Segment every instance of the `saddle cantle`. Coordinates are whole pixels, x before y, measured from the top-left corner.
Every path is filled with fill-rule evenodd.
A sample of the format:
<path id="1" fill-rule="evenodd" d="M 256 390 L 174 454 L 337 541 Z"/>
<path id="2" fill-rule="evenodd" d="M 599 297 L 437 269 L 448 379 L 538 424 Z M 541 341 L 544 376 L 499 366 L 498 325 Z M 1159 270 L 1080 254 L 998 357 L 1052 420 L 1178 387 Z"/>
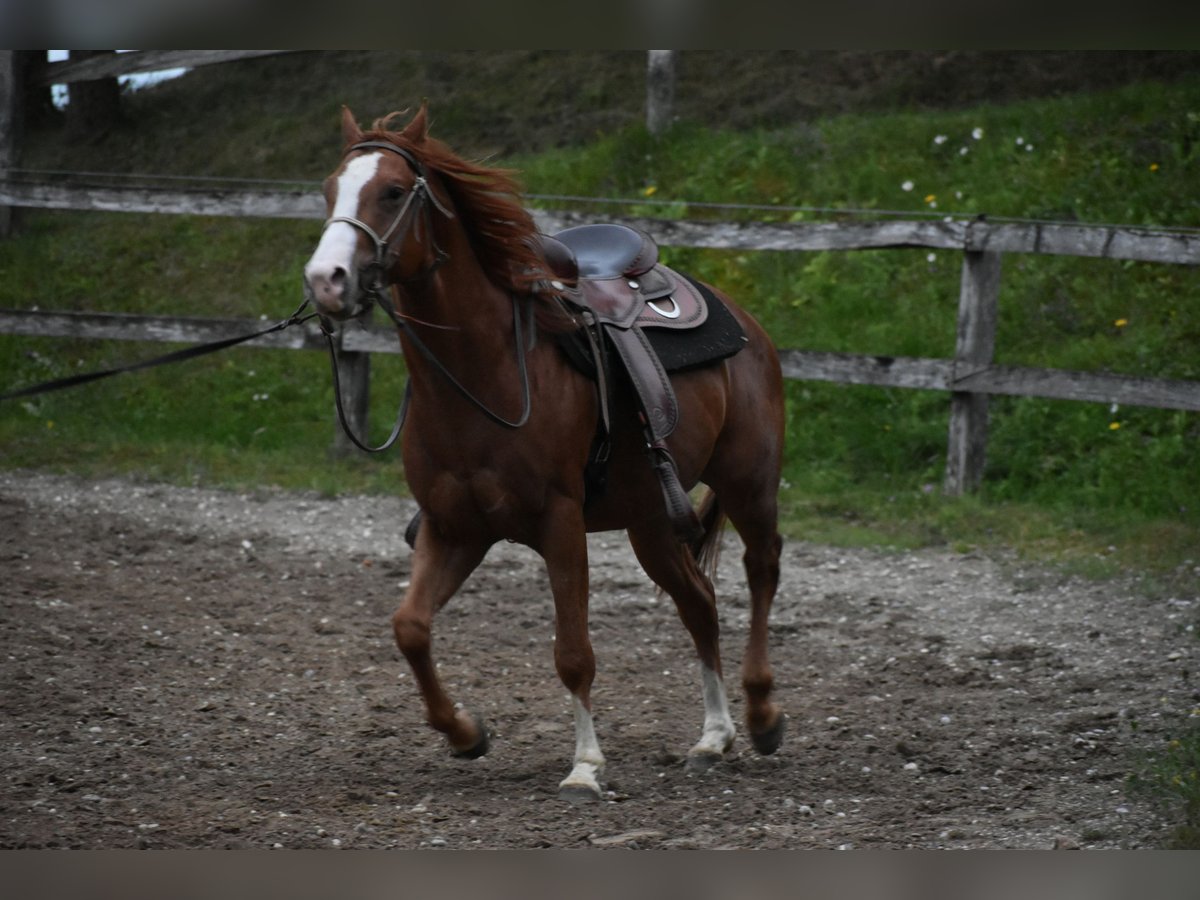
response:
<path id="1" fill-rule="evenodd" d="M 677 469 L 665 442 L 678 423 L 679 408 L 667 370 L 645 329 L 680 335 L 706 324 L 710 308 L 699 286 L 658 262 L 658 248 L 651 237 L 635 229 L 614 223 L 577 226 L 552 236 L 539 235 L 540 250 L 555 278 L 552 286 L 566 302 L 579 310 L 586 324 L 589 361 L 601 393 L 602 433 L 592 461 L 607 459 L 607 371 L 605 346 L 613 348 L 636 395 L 652 463 L 660 482 L 668 514 L 679 540 L 692 542 L 703 530 L 679 479 Z M 713 359 L 731 355 L 744 345 L 745 335 L 723 306 L 719 308 L 730 324 L 722 349 Z"/>

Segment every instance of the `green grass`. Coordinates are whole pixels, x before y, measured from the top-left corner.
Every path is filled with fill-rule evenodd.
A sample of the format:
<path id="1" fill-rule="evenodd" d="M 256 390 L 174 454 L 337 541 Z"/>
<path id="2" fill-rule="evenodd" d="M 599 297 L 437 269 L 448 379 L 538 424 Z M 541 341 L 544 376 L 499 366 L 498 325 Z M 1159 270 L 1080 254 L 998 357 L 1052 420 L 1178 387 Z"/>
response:
<path id="1" fill-rule="evenodd" d="M 1160 805 L 1177 824 L 1173 828 L 1170 841 L 1173 847 L 1181 849 L 1200 849 L 1200 709 L 1196 709 L 1161 745 L 1144 754 L 1138 761 L 1135 770 L 1127 777 L 1126 790 L 1135 796 L 1148 798 Z"/>
<path id="2" fill-rule="evenodd" d="M 732 132 L 685 121 L 657 140 L 636 125 L 597 127 L 593 139 L 552 148 L 543 129 L 527 148 L 496 160 L 520 168 L 531 193 L 643 198 L 652 204 L 609 208 L 640 214 L 786 220 L 818 217 L 797 207 L 898 211 L 906 215 L 988 215 L 1193 227 L 1200 217 L 1200 77 L 1168 84 L 1146 82 L 1108 91 L 956 110 L 838 115 Z M 1134 565 L 1176 585 L 1200 543 L 1200 479 L 1194 477 L 1200 422 L 1196 413 L 1021 398 L 994 398 L 987 473 L 979 496 L 958 500 L 941 496 L 949 399 L 942 393 L 792 382 L 788 390 L 785 508 L 789 533 L 823 540 L 903 546 L 1007 546 L 1101 576 Z M 266 483 L 326 491 L 404 489 L 397 459 L 333 458 L 328 365 L 319 353 L 241 350 L 0 407 L 0 465 L 242 486 Z M 502 134 L 485 115 L 482 80 L 504 87 L 520 68 L 551 72 L 562 56 L 469 57 L 488 72 L 451 94 L 450 59 L 435 56 L 332 56 L 346 65 L 324 78 L 308 56 L 219 67 L 130 99 L 130 120 L 89 146 L 89 168 L 316 180 L 336 163 L 336 94 L 367 118 L 387 110 L 367 102 L 394 81 L 397 97 L 436 83 L 449 95 L 434 111 L 435 134 Z M 18 237 L 0 243 L 0 306 L 197 315 L 285 317 L 298 301 L 300 270 L 319 233 L 319 223 L 29 211 Z M 667 262 L 721 286 L 755 313 L 780 347 L 943 358 L 953 354 L 961 258 L 946 251 L 898 250 L 833 253 L 725 252 L 663 247 Z M 1200 380 L 1200 270 L 1191 267 L 1007 254 L 1003 264 L 997 362 Z M 154 355 L 166 346 L 0 338 L 6 384 L 22 384 Z M 397 360 L 376 357 L 372 415 L 379 433 L 393 414 L 403 378 Z M 32 165 L 67 165 L 61 131 L 51 128 L 31 139 Z M 623 94 L 607 80 L 577 99 L 600 110 Z M 770 210 L 711 210 L 696 202 L 771 204 Z M 289 91 L 246 90 L 254 80 L 289 84 Z M 550 109 L 571 78 L 541 96 Z M 352 68 L 362 83 L 355 88 L 341 76 Z"/>
<path id="3" fill-rule="evenodd" d="M 266 484 L 333 494 L 358 491 L 403 492 L 402 472 L 395 455 L 378 458 L 343 457 L 333 452 L 334 419 L 328 362 L 323 353 L 236 349 L 177 365 L 128 374 L 81 387 L 20 401 L 0 418 L 0 442 L 5 466 L 44 469 L 93 477 L 120 474 L 161 481 L 247 487 Z M 21 354 L 34 359 L 25 369 L 47 378 L 151 355 L 144 345 L 21 339 Z M 372 440 L 380 441 L 395 414 L 403 385 L 403 366 L 398 357 L 377 356 L 372 359 Z M 6 337 L 5 348 L 17 341 Z"/>

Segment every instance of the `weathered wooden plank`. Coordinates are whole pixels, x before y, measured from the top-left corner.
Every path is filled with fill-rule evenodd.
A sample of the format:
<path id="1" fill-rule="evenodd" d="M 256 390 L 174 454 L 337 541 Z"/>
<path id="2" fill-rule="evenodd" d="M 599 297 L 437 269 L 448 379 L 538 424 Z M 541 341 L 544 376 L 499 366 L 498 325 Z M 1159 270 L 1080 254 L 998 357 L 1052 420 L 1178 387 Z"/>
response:
<path id="1" fill-rule="evenodd" d="M 220 190 L 175 190 L 151 187 L 64 186 L 41 182 L 0 181 L 0 205 L 82 210 L 306 219 L 323 219 L 326 213 L 324 200 L 316 188 L 291 191 L 234 189 Z"/>
<path id="2" fill-rule="evenodd" d="M 0 50 L 0 179 L 7 175 L 7 170 L 18 157 L 19 133 L 21 129 L 21 97 L 17 52 L 12 50 Z M 10 208 L 0 200 L 0 238 L 7 237 L 10 233 L 12 221 Z"/>
<path id="3" fill-rule="evenodd" d="M 986 394 L 1039 397 L 1054 399 L 1193 411 L 1200 412 L 1200 381 L 1184 381 L 1105 373 L 1004 366 L 992 366 L 986 369 L 960 378 L 953 384 L 955 388 Z"/>
<path id="4" fill-rule="evenodd" d="M 674 108 L 676 57 L 677 51 L 669 50 L 647 50 L 646 102 L 646 128 L 651 135 L 661 135 L 671 124 L 674 117 Z"/>
<path id="5" fill-rule="evenodd" d="M 946 359 L 876 356 L 783 349 L 778 352 L 785 378 L 871 386 L 948 391 L 958 390 L 981 394 L 1039 397 L 1085 402 L 1200 411 L 1200 382 L 1063 370 L 993 365 L 955 378 L 955 361 Z"/>
<path id="6" fill-rule="evenodd" d="M 779 355 L 784 378 L 799 380 L 813 380 L 852 384 L 916 389 L 949 390 L 953 380 L 953 361 L 947 360 L 884 356 L 868 356 L 842 353 L 781 349 Z"/>
<path id="7" fill-rule="evenodd" d="M 557 211 L 530 210 L 541 231 L 551 233 L 576 225 L 604 221 L 619 222 L 645 231 L 663 245 L 721 249 L 809 251 L 919 247 L 959 250 L 964 246 L 966 224 L 959 222 L 929 221 L 909 221 L 794 223 L 689 221 Z"/>
<path id="8" fill-rule="evenodd" d="M 0 309 L 0 333 L 26 336 L 187 343 L 202 343 L 225 339 L 259 330 L 270 324 L 270 319 L 241 319 L 206 317 L 190 317 Z M 401 353 L 395 330 L 387 327 L 368 329 L 350 323 L 342 331 L 342 348 L 347 352 Z M 247 345 L 286 349 L 325 349 L 326 343 L 314 321 L 300 327 L 294 327 L 251 341 Z"/>
<path id="9" fill-rule="evenodd" d="M 340 456 L 351 456 L 357 449 L 353 441 L 346 432 L 346 428 L 360 440 L 366 440 L 369 432 L 370 414 L 370 384 L 371 354 L 363 352 L 346 351 L 337 340 L 335 351 L 339 375 L 338 380 L 345 423 L 344 427 L 334 407 L 334 453 Z"/>
<path id="10" fill-rule="evenodd" d="M 0 310 L 0 333 L 28 336 L 186 343 L 203 343 L 230 338 L 260 330 L 271 323 L 262 320 L 176 317 L 123 314 L 106 314 L 12 310 Z M 303 327 L 293 327 L 252 341 L 247 345 L 293 349 L 319 349 L 325 346 L 324 341 L 314 324 Z"/>
<path id="11" fill-rule="evenodd" d="M 1172 232 L 1113 226 L 1083 226 L 1031 223 L 993 224 L 974 222 L 966 229 L 964 247 L 969 250 L 1075 256 L 1184 264 L 1200 264 L 1200 232 Z"/>
<path id="12" fill-rule="evenodd" d="M 1001 254 L 991 251 L 968 251 L 964 253 L 957 320 L 955 363 L 955 389 L 952 394 L 948 429 L 947 456 L 943 487 L 946 494 L 956 496 L 976 490 L 982 480 L 985 466 L 989 424 L 987 395 L 961 390 L 961 375 L 988 367 L 993 359 L 997 319 L 1001 264 Z"/>
<path id="13" fill-rule="evenodd" d="M 378 326 L 367 329 L 354 325 L 346 325 L 342 333 L 342 347 L 344 351 L 352 352 L 398 354 L 402 353 L 396 329 L 383 325 Z"/>
<path id="14" fill-rule="evenodd" d="M 1027 252 L 1200 265 L 1200 233 L 1160 232 L 1144 229 L 1018 225 L 990 225 L 978 222 L 912 221 L 793 223 L 686 221 L 531 209 L 537 228 L 549 234 L 580 224 L 608 221 L 620 222 L 645 231 L 665 246 L 772 251 L 819 251 L 922 247 L 931 249 Z M 0 181 L 0 205 L 112 211 L 318 219 L 325 217 L 324 202 L 316 186 L 291 191 L 238 188 L 176 190 L 167 188 L 70 185 L 25 179 Z"/>
<path id="15" fill-rule="evenodd" d="M 790 379 L 927 390 L 959 390 L 980 393 L 1012 395 L 1200 411 L 1200 382 L 1147 378 L 1134 376 L 994 365 L 956 378 L 954 360 L 879 356 L 783 349 L 779 353 L 784 375 Z M 224 339 L 262 329 L 270 320 L 133 315 L 0 309 L 0 333 L 26 336 L 187 343 L 200 343 Z M 351 324 L 343 331 L 342 344 L 345 351 L 396 354 L 401 352 L 395 331 L 387 327 L 364 329 Z M 326 343 L 313 322 L 248 342 L 248 346 L 284 349 L 325 349 Z"/>
<path id="16" fill-rule="evenodd" d="M 66 84 L 109 77 L 183 67 L 193 67 L 230 62 L 238 60 L 279 54 L 311 51 L 287 50 L 141 50 L 100 58 L 57 61 L 39 68 L 37 76 L 39 84 Z"/>

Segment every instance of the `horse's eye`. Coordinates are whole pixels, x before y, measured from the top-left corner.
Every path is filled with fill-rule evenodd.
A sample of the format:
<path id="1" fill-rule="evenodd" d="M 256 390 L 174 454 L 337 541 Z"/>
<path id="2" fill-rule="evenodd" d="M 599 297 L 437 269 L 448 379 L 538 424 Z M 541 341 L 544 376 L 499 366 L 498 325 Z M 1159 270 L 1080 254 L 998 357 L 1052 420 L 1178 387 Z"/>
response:
<path id="1" fill-rule="evenodd" d="M 404 195 L 404 189 L 398 185 L 389 185 L 385 190 L 383 196 L 383 200 L 390 202 L 396 202 Z"/>

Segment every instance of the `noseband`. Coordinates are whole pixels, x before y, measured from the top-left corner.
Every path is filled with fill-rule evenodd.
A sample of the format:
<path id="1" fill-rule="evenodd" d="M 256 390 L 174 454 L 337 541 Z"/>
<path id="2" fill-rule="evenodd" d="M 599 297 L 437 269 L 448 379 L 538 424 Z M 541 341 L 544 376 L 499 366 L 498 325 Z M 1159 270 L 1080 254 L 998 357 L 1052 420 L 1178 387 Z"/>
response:
<path id="1" fill-rule="evenodd" d="M 421 214 L 435 254 L 434 262 L 426 269 L 403 280 L 410 281 L 425 278 L 432 274 L 448 260 L 449 256 L 437 243 L 433 235 L 430 205 L 451 220 L 455 216 L 437 198 L 430 187 L 422 163 L 409 151 L 395 144 L 384 141 L 364 141 L 351 146 L 344 155 L 360 150 L 379 149 L 388 151 L 403 157 L 415 173 L 414 183 L 398 213 L 381 235 L 368 224 L 357 218 L 349 216 L 333 216 L 325 222 L 324 229 L 337 222 L 346 223 L 366 234 L 376 248 L 373 262 L 361 271 L 370 276 L 362 281 L 364 295 L 376 301 L 383 300 L 387 284 L 385 278 L 387 256 L 390 242 L 416 202 L 416 211 Z M 421 240 L 418 222 L 416 232 L 417 241 Z"/>

